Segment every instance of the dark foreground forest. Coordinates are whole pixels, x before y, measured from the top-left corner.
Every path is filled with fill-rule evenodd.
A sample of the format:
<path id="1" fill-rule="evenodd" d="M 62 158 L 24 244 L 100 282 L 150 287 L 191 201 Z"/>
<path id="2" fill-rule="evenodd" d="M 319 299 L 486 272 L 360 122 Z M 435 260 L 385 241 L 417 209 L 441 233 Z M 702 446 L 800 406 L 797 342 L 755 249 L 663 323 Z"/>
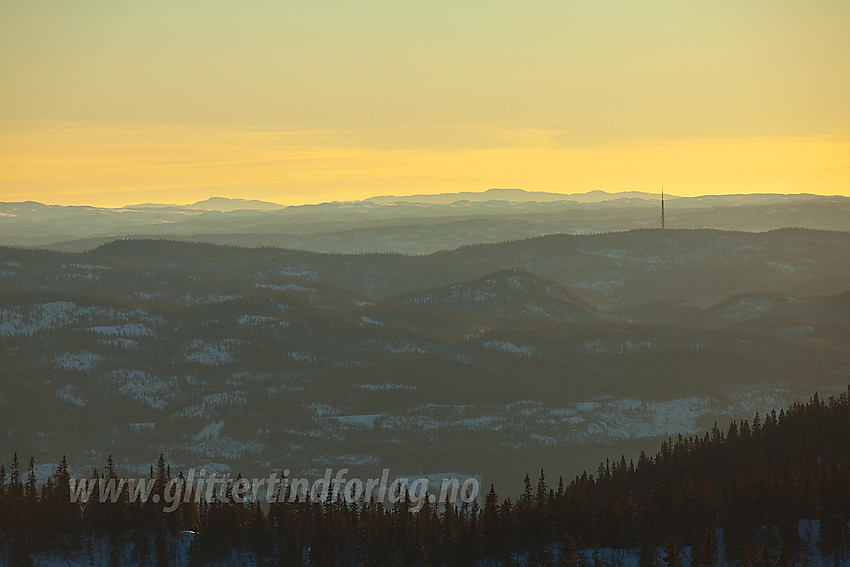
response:
<path id="1" fill-rule="evenodd" d="M 171 514 L 150 503 L 130 503 L 126 490 L 115 502 L 71 503 L 71 480 L 65 460 L 44 484 L 37 483 L 33 459 L 27 465 L 16 460 L 0 470 L 0 563 L 4 565 L 69 564 L 85 559 L 87 564 L 150 564 L 361 565 L 580 564 L 699 565 L 777 565 L 848 564 L 850 529 L 850 387 L 846 393 L 824 400 L 815 395 L 808 403 L 731 424 L 725 431 L 716 427 L 702 435 L 668 440 L 655 455 L 602 463 L 597 470 L 568 481 L 551 479 L 541 471 L 534 479 L 526 477 L 518 496 L 502 499 L 493 487 L 475 503 L 445 507 L 426 504 L 414 513 L 408 500 L 388 506 L 340 501 L 256 503 L 184 502 Z M 160 496 L 173 472 L 162 458 L 150 472 Z M 111 457 L 102 471 L 92 471 L 93 478 L 118 478 Z"/>

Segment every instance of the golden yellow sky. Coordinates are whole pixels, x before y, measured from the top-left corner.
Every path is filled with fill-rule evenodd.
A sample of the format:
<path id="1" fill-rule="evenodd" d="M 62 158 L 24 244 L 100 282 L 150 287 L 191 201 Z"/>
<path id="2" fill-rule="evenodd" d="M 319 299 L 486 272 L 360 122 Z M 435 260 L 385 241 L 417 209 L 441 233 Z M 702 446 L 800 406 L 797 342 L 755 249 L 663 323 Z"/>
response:
<path id="1" fill-rule="evenodd" d="M 474 191 L 495 187 L 564 192 L 666 189 L 678 195 L 760 192 L 850 194 L 850 3 L 845 0 L 688 1 L 674 0 L 431 1 L 184 1 L 5 0 L 0 8 L 0 201 L 35 200 L 50 203 L 113 206 L 144 202 L 188 203 L 212 196 L 251 198 L 290 204 L 363 198 L 374 195 Z"/>

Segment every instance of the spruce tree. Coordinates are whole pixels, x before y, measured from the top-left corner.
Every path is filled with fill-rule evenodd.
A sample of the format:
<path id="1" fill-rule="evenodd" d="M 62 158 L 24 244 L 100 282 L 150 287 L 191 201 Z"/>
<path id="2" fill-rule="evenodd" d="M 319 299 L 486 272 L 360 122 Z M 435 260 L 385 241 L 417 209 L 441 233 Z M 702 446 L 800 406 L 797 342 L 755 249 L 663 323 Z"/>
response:
<path id="1" fill-rule="evenodd" d="M 713 567 L 718 562 L 718 544 L 712 528 L 711 527 L 707 527 L 703 538 L 698 549 L 699 553 L 699 557 L 695 565 L 697 567 Z"/>
<path id="2" fill-rule="evenodd" d="M 662 551 L 662 562 L 667 567 L 682 567 L 682 562 L 680 552 L 677 544 L 671 535 L 668 539 Z"/>
<path id="3" fill-rule="evenodd" d="M 498 498 L 493 484 L 491 484 L 490 489 L 485 499 L 485 503 L 481 519 L 482 525 L 482 534 L 485 554 L 489 557 L 493 557 L 497 555 L 500 546 L 501 538 L 501 526 L 498 502 Z"/>
<path id="4" fill-rule="evenodd" d="M 559 550 L 558 567 L 578 567 L 579 561 L 579 553 L 576 542 L 569 534 L 565 534 Z"/>

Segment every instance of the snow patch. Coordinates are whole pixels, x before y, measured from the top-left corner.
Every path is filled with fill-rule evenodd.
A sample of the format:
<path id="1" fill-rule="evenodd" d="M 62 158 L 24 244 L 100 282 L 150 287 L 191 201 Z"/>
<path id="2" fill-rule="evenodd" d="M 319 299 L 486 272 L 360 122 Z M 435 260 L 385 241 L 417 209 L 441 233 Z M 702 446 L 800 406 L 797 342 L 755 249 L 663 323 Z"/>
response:
<path id="1" fill-rule="evenodd" d="M 218 440 L 224 423 L 223 421 L 219 421 L 210 424 L 205 427 L 197 434 L 193 437 L 196 441 L 209 440 Z"/>
<path id="2" fill-rule="evenodd" d="M 204 296 L 195 296 L 190 293 L 184 295 L 182 298 L 183 302 L 187 304 L 209 304 L 220 303 L 237 300 L 243 297 L 241 294 L 212 294 Z"/>
<path id="3" fill-rule="evenodd" d="M 22 307 L 14 310 L 0 309 L 0 336 L 31 335 L 41 330 L 54 329 L 72 323 L 79 314 L 89 310 L 82 310 L 73 302 L 60 301 L 34 305 L 25 313 Z"/>
<path id="4" fill-rule="evenodd" d="M 154 332 L 145 325 L 136 323 L 111 326 L 96 326 L 88 328 L 88 331 L 107 336 L 132 337 L 153 336 Z"/>
<path id="5" fill-rule="evenodd" d="M 121 395 L 131 398 L 152 409 L 161 410 L 167 407 L 167 399 L 174 396 L 177 390 L 176 380 L 172 378 L 162 378 L 134 369 L 122 369 L 113 371 L 111 375 L 118 385 L 118 391 Z"/>
<path id="6" fill-rule="evenodd" d="M 509 341 L 499 340 L 492 340 L 486 342 L 484 346 L 489 349 L 503 352 L 509 354 L 516 355 L 522 357 L 532 357 L 537 351 L 535 347 L 529 346 L 519 346 Z"/>
<path id="7" fill-rule="evenodd" d="M 79 396 L 75 387 L 71 385 L 67 385 L 60 388 L 56 391 L 56 398 L 64 400 L 79 407 L 85 407 L 87 403 L 81 396 Z"/>
<path id="8" fill-rule="evenodd" d="M 428 352 L 426 350 L 420 347 L 414 346 L 408 343 L 403 344 L 391 344 L 387 345 L 387 350 L 395 354 L 407 354 L 411 353 L 420 354 L 425 354 Z"/>
<path id="9" fill-rule="evenodd" d="M 579 350 L 588 354 L 606 354 L 623 355 L 647 352 L 654 350 L 654 344 L 650 341 L 640 341 L 608 339 L 597 338 L 585 341 L 579 346 Z"/>
<path id="10" fill-rule="evenodd" d="M 100 344 L 106 346 L 115 346 L 125 348 L 134 348 L 139 346 L 138 341 L 132 339 L 124 338 L 114 338 L 110 339 L 102 339 L 97 342 Z"/>
<path id="11" fill-rule="evenodd" d="M 232 347 L 242 343 L 237 339 L 227 339 L 214 343 L 206 343 L 200 340 L 193 341 L 190 346 L 193 351 L 186 356 L 186 360 L 207 366 L 220 366 L 234 363 L 234 358 L 232 352 Z"/>
<path id="12" fill-rule="evenodd" d="M 359 384 L 356 386 L 360 389 L 374 391 L 415 391 L 417 387 L 393 383 L 385 383 L 383 384 Z"/>
<path id="13" fill-rule="evenodd" d="M 360 415 L 336 416 L 334 419 L 338 420 L 341 424 L 353 427 L 372 429 L 375 427 L 375 422 L 380 418 L 384 417 L 384 414 L 364 414 Z"/>
<path id="14" fill-rule="evenodd" d="M 237 324 L 242 325 L 257 325 L 274 319 L 272 317 L 255 315 L 254 315 L 241 315 L 237 317 Z"/>
<path id="15" fill-rule="evenodd" d="M 295 284 L 290 283 L 286 284 L 271 284 L 257 283 L 255 287 L 274 290 L 275 291 L 283 291 L 306 292 L 314 292 L 319 291 L 315 288 L 310 288 Z"/>
<path id="16" fill-rule="evenodd" d="M 312 363 L 316 361 L 315 357 L 307 353 L 299 352 L 289 352 L 288 357 L 293 360 L 304 363 Z"/>
<path id="17" fill-rule="evenodd" d="M 78 353 L 64 353 L 54 357 L 54 366 L 59 369 L 69 370 L 89 373 L 95 370 L 98 365 L 102 362 L 103 358 L 100 354 L 92 353 L 85 351 Z"/>

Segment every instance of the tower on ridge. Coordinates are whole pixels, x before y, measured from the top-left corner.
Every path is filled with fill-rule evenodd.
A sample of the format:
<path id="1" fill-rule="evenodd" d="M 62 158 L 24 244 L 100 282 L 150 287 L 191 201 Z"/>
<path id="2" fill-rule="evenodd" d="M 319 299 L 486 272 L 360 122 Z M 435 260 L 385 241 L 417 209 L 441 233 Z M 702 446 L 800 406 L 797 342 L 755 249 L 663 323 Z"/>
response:
<path id="1" fill-rule="evenodd" d="M 662 187 L 661 194 L 661 228 L 665 230 L 665 219 L 664 200 L 664 194 L 663 189 Z"/>

